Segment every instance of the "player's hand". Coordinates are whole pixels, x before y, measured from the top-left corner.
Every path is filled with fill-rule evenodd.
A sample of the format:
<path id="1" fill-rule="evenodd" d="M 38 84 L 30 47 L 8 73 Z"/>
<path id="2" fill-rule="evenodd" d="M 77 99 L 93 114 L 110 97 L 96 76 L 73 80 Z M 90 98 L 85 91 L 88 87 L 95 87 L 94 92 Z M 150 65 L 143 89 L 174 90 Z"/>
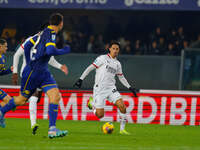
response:
<path id="1" fill-rule="evenodd" d="M 10 67 L 10 68 L 13 73 L 13 66 Z"/>
<path id="2" fill-rule="evenodd" d="M 81 88 L 82 84 L 82 81 L 84 80 L 78 79 L 74 85 L 74 87 L 76 87 Z"/>
<path id="3" fill-rule="evenodd" d="M 13 85 L 17 85 L 18 83 L 18 74 L 17 73 L 13 73 L 12 76 L 12 83 Z"/>
<path id="4" fill-rule="evenodd" d="M 139 97 L 137 95 L 137 92 L 140 90 L 130 87 L 129 90 L 133 93 L 135 97 Z"/>
<path id="5" fill-rule="evenodd" d="M 68 75 L 68 68 L 65 64 L 61 66 L 61 71 L 65 73 L 65 75 Z"/>

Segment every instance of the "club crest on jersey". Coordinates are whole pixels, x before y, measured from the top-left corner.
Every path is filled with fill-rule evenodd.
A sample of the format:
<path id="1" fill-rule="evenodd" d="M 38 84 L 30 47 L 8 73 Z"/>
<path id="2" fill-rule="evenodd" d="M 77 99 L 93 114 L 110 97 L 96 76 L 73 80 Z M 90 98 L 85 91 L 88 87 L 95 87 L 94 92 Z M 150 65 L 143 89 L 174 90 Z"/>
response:
<path id="1" fill-rule="evenodd" d="M 52 38 L 53 41 L 56 40 L 56 34 L 55 36 L 53 33 Z"/>

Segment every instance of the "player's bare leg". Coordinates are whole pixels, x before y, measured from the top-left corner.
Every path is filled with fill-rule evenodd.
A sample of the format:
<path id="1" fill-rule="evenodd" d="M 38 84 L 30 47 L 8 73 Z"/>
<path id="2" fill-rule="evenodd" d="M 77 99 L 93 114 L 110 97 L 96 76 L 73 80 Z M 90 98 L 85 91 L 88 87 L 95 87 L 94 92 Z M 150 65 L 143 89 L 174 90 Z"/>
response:
<path id="1" fill-rule="evenodd" d="M 29 98 L 27 98 L 20 94 L 20 95 L 14 98 L 14 101 L 17 106 L 21 106 L 25 104 L 28 99 Z"/>
<path id="2" fill-rule="evenodd" d="M 122 99 L 118 99 L 120 100 L 117 100 L 115 104 L 116 104 L 116 105 L 120 111 L 120 134 L 124 134 L 128 135 L 129 133 L 125 130 L 126 120 L 127 122 L 126 117 L 126 107 Z"/>
<path id="3" fill-rule="evenodd" d="M 47 95 L 50 101 L 49 108 L 49 127 L 48 136 L 49 138 L 53 138 L 65 136 L 68 132 L 69 131 L 62 131 L 56 128 L 56 123 L 58 112 L 58 105 L 61 98 L 61 95 L 58 88 L 53 88 L 47 91 Z"/>
<path id="4" fill-rule="evenodd" d="M 100 119 L 104 117 L 104 108 L 96 108 L 94 111 L 95 115 Z"/>
<path id="5" fill-rule="evenodd" d="M 42 91 L 41 89 L 37 89 L 35 93 L 29 98 L 29 110 L 30 116 L 31 126 L 32 134 L 35 135 L 38 128 L 39 128 L 39 123 L 38 125 L 36 121 L 37 119 L 37 106 L 38 100 L 39 102 L 42 95 Z"/>

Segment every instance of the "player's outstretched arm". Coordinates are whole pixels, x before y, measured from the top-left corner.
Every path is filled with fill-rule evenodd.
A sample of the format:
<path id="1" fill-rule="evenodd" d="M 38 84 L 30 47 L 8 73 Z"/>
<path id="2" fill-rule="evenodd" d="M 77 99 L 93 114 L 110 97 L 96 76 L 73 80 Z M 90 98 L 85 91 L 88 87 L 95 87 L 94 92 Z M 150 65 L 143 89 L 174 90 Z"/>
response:
<path id="1" fill-rule="evenodd" d="M 63 73 L 64 71 L 65 75 L 68 75 L 68 68 L 64 63 L 63 65 L 58 62 L 55 58 L 56 57 L 52 56 L 49 61 L 49 65 L 50 65 L 55 68 L 60 69 Z"/>
<path id="2" fill-rule="evenodd" d="M 71 49 L 70 50 L 70 46 L 66 46 L 62 49 L 59 49 L 55 48 L 55 45 L 50 45 L 48 46 L 47 44 L 46 50 L 46 54 L 49 55 L 53 56 L 67 54 L 69 53 Z"/>
<path id="3" fill-rule="evenodd" d="M 93 70 L 96 69 L 94 65 L 91 64 L 90 66 L 86 68 L 86 69 L 82 74 L 80 78 L 75 82 L 74 87 L 76 87 L 81 88 L 82 84 L 82 82 L 87 75 Z"/>
<path id="4" fill-rule="evenodd" d="M 137 92 L 138 90 L 134 88 L 132 88 L 126 79 L 123 74 L 118 74 L 118 77 L 121 83 L 126 87 L 133 93 L 135 97 L 139 97 L 137 95 Z"/>
<path id="5" fill-rule="evenodd" d="M 61 67 L 62 65 L 56 60 L 54 56 L 53 55 L 50 59 L 48 64 L 55 68 L 60 69 L 61 69 Z"/>

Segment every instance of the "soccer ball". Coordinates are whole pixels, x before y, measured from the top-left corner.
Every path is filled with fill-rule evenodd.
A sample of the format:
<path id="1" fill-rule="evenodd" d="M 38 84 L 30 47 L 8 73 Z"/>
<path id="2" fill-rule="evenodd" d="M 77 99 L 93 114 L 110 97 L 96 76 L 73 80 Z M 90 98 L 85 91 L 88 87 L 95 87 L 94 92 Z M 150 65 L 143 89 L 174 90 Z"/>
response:
<path id="1" fill-rule="evenodd" d="M 114 125 L 110 122 L 106 122 L 102 127 L 102 130 L 104 134 L 111 134 L 112 133 L 114 129 Z"/>

